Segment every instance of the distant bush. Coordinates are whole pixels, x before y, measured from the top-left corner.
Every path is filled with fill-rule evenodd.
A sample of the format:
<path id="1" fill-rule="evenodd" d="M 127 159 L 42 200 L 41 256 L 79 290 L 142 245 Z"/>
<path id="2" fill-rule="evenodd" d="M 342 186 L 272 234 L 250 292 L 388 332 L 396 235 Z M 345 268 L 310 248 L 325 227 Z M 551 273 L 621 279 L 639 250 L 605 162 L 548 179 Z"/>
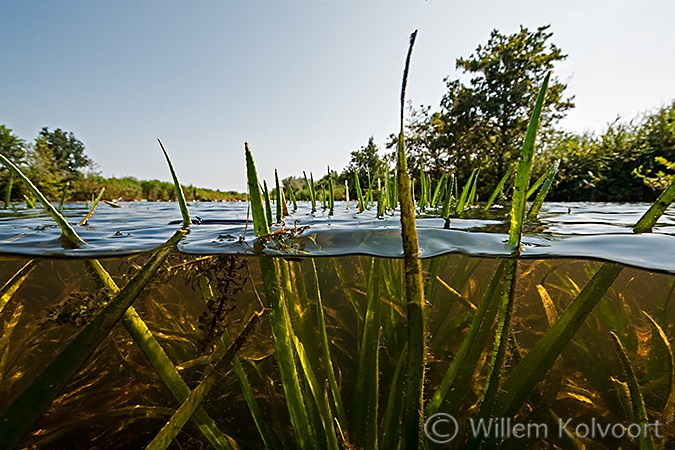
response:
<path id="1" fill-rule="evenodd" d="M 113 200 L 128 201 L 139 201 L 143 200 L 154 201 L 174 201 L 176 197 L 175 191 L 172 183 L 156 180 L 138 180 L 134 177 L 112 178 L 105 178 L 99 175 L 88 175 L 80 180 L 71 187 L 71 193 L 67 198 L 76 201 L 85 201 L 98 194 L 102 187 L 106 187 L 104 198 Z M 188 201 L 242 201 L 247 199 L 246 194 L 239 193 L 234 191 L 223 191 L 191 186 L 181 186 Z"/>

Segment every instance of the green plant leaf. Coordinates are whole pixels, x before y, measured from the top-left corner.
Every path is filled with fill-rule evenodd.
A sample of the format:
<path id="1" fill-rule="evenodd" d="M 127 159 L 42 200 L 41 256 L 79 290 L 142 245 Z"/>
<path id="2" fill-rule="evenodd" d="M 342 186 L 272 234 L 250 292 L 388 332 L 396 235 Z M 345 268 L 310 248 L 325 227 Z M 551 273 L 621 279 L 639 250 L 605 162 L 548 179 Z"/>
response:
<path id="1" fill-rule="evenodd" d="M 337 437 L 335 433 L 335 429 L 333 425 L 334 419 L 326 397 L 325 397 L 323 389 L 318 380 L 305 351 L 304 347 L 298 338 L 294 335 L 294 342 L 297 354 L 302 368 L 310 388 L 311 393 L 318 408 L 321 421 L 324 429 L 324 433 L 326 437 L 326 448 L 338 450 Z"/>
<path id="2" fill-rule="evenodd" d="M 551 168 L 546 172 L 547 176 L 545 181 L 543 185 L 537 195 L 533 203 L 530 208 L 528 215 L 528 220 L 532 221 L 536 219 L 542 206 L 546 196 L 551 186 L 560 164 L 560 160 L 556 160 Z"/>
<path id="3" fill-rule="evenodd" d="M 634 230 L 635 233 L 639 233 L 650 232 L 658 220 L 663 214 L 668 207 L 675 199 L 675 176 L 666 188 L 648 210 L 635 225 Z"/>
<path id="4" fill-rule="evenodd" d="M 402 382 L 401 371 L 407 356 L 407 342 L 399 358 L 393 375 L 384 416 L 384 427 L 382 435 L 381 444 L 381 449 L 392 449 L 397 448 L 400 435 L 400 424 L 405 390 Z"/>
<path id="5" fill-rule="evenodd" d="M 662 422 L 669 435 L 663 435 L 656 446 L 663 449 L 668 441 L 673 432 L 672 429 L 672 424 L 675 420 L 675 357 L 671 346 L 667 336 L 661 326 L 650 315 L 643 311 L 643 313 L 648 319 L 656 332 L 656 337 L 652 337 L 659 340 L 666 350 L 667 354 L 668 370 L 668 387 L 669 391 L 666 402 L 661 412 L 661 416 Z"/>
<path id="6" fill-rule="evenodd" d="M 86 243 L 82 239 L 60 213 L 44 196 L 30 180 L 25 176 L 21 170 L 8 159 L 4 155 L 0 154 L 0 160 L 15 176 L 21 180 L 33 196 L 39 200 L 54 220 L 64 235 L 69 241 L 78 246 Z M 26 198 L 27 204 L 29 204 L 28 196 Z"/>
<path id="7" fill-rule="evenodd" d="M 379 332 L 381 325 L 381 301 L 380 296 L 381 262 L 379 258 L 371 258 L 371 264 L 368 272 L 366 312 L 364 322 L 360 348 L 356 384 L 354 391 L 352 414 L 353 418 L 353 434 L 356 442 L 361 442 L 368 436 L 372 436 L 372 428 L 377 429 L 378 405 L 378 394 L 379 366 L 378 361 L 379 339 Z"/>
<path id="8" fill-rule="evenodd" d="M 312 269 L 314 284 L 314 292 L 316 296 L 317 324 L 321 341 L 322 353 L 326 374 L 328 379 L 331 392 L 331 396 L 340 425 L 340 429 L 346 432 L 348 424 L 343 406 L 339 388 L 332 361 L 324 314 L 318 275 L 315 262 L 312 258 Z"/>
<path id="9" fill-rule="evenodd" d="M 456 206 L 456 214 L 463 214 L 470 193 L 474 182 L 474 179 L 477 175 L 479 169 L 474 169 L 472 172 L 463 189 Z"/>
<path id="10" fill-rule="evenodd" d="M 627 377 L 627 382 L 630 394 L 633 411 L 633 418 L 634 422 L 640 425 L 640 430 L 648 430 L 648 419 L 644 403 L 639 384 L 625 349 L 622 343 L 616 333 L 610 332 L 617 349 L 624 371 Z M 641 432 L 638 437 L 638 441 L 640 450 L 654 450 L 654 444 L 650 434 Z"/>
<path id="11" fill-rule="evenodd" d="M 163 246 L 158 249 L 144 266 L 101 312 L 74 337 L 68 344 L 52 361 L 9 406 L 0 417 L 0 442 L 7 448 L 14 448 L 53 400 L 80 368 L 142 291 L 156 271 L 187 231 L 180 229 Z"/>
<path id="12" fill-rule="evenodd" d="M 160 431 L 146 448 L 146 450 L 162 450 L 166 449 L 197 409 L 210 390 L 219 378 L 219 375 L 216 369 L 229 363 L 239 350 L 254 327 L 260 320 L 264 312 L 264 310 L 253 314 L 237 337 L 227 349 L 219 358 L 213 357 L 208 372 L 200 384 L 194 389 L 190 395 L 174 414 L 169 421 Z"/>
<path id="13" fill-rule="evenodd" d="M 34 259 L 29 261 L 10 278 L 0 289 L 0 314 L 8 302 L 14 294 L 28 277 L 38 264 L 39 260 Z"/>
<path id="14" fill-rule="evenodd" d="M 270 450 L 274 448 L 263 416 L 260 410 L 257 402 L 255 396 L 239 358 L 236 355 L 232 357 L 232 368 L 242 389 L 243 394 L 252 417 L 266 449 Z M 202 275 L 199 279 L 199 285 L 206 302 L 213 301 L 214 297 L 213 292 L 208 277 Z M 226 328 L 220 338 L 224 348 L 228 348 L 232 345 L 232 341 Z"/>
<path id="15" fill-rule="evenodd" d="M 265 235 L 270 233 L 270 225 L 267 219 L 267 215 L 265 211 L 263 196 L 260 185 L 252 154 L 249 147 L 248 142 L 245 142 L 245 152 L 247 172 L 247 180 L 255 235 L 258 236 Z"/>
<path id="16" fill-rule="evenodd" d="M 278 172 L 275 168 L 275 186 L 276 208 L 276 223 L 281 224 L 283 216 L 282 199 L 282 192 L 281 187 L 279 181 Z"/>
<path id="17" fill-rule="evenodd" d="M 494 411 L 495 417 L 513 417 L 519 409 L 529 393 L 544 376 L 556 359 L 572 338 L 585 319 L 617 277 L 623 268 L 620 264 L 608 264 L 603 265 L 586 285 L 570 306 L 566 309 L 555 324 L 545 333 L 517 366 L 513 370 L 502 386 L 502 393 L 497 399 Z"/>
<path id="18" fill-rule="evenodd" d="M 191 224 L 191 221 L 187 205 L 183 191 L 181 186 L 179 182 L 173 165 L 160 139 L 158 138 L 158 142 L 163 152 L 169 167 L 178 201 L 183 221 L 183 226 L 188 228 Z"/>
<path id="19" fill-rule="evenodd" d="M 484 212 L 487 212 L 494 202 L 498 196 L 502 191 L 505 184 L 512 173 L 515 167 L 514 165 L 511 165 L 505 174 L 499 182 L 493 191 L 483 209 Z"/>
<path id="20" fill-rule="evenodd" d="M 470 327 L 456 355 L 452 361 L 440 384 L 426 408 L 426 414 L 428 418 L 439 411 L 449 392 L 453 391 L 457 393 L 456 397 L 462 398 L 468 387 L 477 362 L 485 346 L 497 312 L 497 298 L 496 293 L 500 282 L 505 264 L 503 260 L 498 267 L 486 291 L 483 296 L 475 313 Z"/>
<path id="21" fill-rule="evenodd" d="M 98 195 L 94 201 L 92 203 L 92 208 L 78 224 L 80 226 L 85 226 L 89 220 L 96 210 L 99 203 L 105 190 L 105 187 L 102 187 Z M 93 195 L 92 193 L 92 197 L 93 199 Z"/>
<path id="22" fill-rule="evenodd" d="M 312 449 L 318 446 L 315 430 L 311 426 L 302 389 L 300 385 L 300 374 L 295 360 L 293 339 L 294 334 L 288 308 L 288 303 L 281 285 L 282 277 L 279 260 L 271 258 L 261 257 L 259 261 L 267 300 L 271 306 L 270 317 L 270 323 L 275 344 L 277 362 L 287 405 L 298 447 L 302 449 Z M 247 142 L 245 144 L 247 174 L 253 221 L 257 236 L 266 234 L 270 232 L 255 164 Z"/>
<path id="23" fill-rule="evenodd" d="M 546 76 L 541 87 L 532 113 L 518 164 L 513 194 L 512 205 L 510 212 L 509 245 L 513 251 L 518 251 L 520 246 L 526 199 L 526 195 L 528 188 L 536 138 L 540 117 L 551 73 L 549 72 Z"/>

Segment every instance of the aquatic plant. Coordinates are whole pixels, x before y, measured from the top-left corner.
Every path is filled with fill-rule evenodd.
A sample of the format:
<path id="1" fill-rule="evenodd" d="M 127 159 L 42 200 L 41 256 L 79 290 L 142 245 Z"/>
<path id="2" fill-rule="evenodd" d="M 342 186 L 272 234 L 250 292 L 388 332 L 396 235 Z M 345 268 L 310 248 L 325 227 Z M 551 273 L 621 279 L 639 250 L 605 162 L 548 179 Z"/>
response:
<path id="1" fill-rule="evenodd" d="M 400 208 L 402 244 L 403 244 L 407 325 L 408 334 L 406 387 L 403 413 L 402 448 L 416 448 L 420 445 L 424 391 L 424 372 L 426 357 L 426 315 L 424 311 L 424 294 L 422 268 L 419 256 L 419 246 L 415 223 L 415 217 L 410 180 L 408 173 L 404 139 L 404 118 L 405 98 L 412 52 L 417 33 L 415 30 L 410 38 L 410 44 L 404 67 L 400 107 L 400 128 L 397 146 L 397 184 Z"/>
<path id="2" fill-rule="evenodd" d="M 187 229 L 180 229 L 157 251 L 130 282 L 120 291 L 108 273 L 97 260 L 84 261 L 88 270 L 100 287 L 109 289 L 112 298 L 105 307 L 31 383 L 0 416 L 0 441 L 10 449 L 17 444 L 32 424 L 42 413 L 120 319 L 132 336 L 140 346 L 172 393 L 181 401 L 188 397 L 190 391 L 162 349 L 131 305 L 153 276 L 162 263 L 174 249 L 175 244 L 187 233 Z M 0 159 L 26 186 L 40 201 L 57 223 L 63 234 L 74 245 L 86 244 L 70 225 L 21 171 L 1 154 Z M 229 443 L 217 429 L 209 417 L 202 411 L 198 411 L 194 419 L 208 439 L 218 447 L 222 446 L 229 447 Z M 185 226 L 190 224 L 189 213 L 172 165 L 160 141 L 181 199 L 181 210 Z"/>

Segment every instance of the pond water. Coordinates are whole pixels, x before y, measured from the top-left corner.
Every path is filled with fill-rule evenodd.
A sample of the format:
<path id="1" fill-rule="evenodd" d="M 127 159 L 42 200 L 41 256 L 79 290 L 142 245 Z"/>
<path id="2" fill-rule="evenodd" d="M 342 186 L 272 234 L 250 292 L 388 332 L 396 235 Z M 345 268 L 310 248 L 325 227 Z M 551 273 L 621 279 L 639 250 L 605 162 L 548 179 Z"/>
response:
<path id="1" fill-rule="evenodd" d="M 602 265 L 619 262 L 623 269 L 519 413 L 519 421 L 550 423 L 553 431 L 556 416 L 577 423 L 625 424 L 634 422 L 626 376 L 610 334 L 617 333 L 634 365 L 650 420 L 672 421 L 673 374 L 668 348 L 644 314 L 652 316 L 670 340 L 675 332 L 675 314 L 669 306 L 675 283 L 675 210 L 668 210 L 651 234 L 634 235 L 631 228 L 650 205 L 547 203 L 538 222 L 526 225 L 505 378 L 550 327 L 553 319 L 565 311 Z M 266 242 L 262 249 L 280 269 L 293 331 L 305 348 L 328 399 L 327 366 L 321 350 L 318 301 L 321 297 L 331 357 L 347 419 L 339 445 L 347 449 L 365 446 L 363 391 L 358 382 L 362 354 L 370 344 L 377 354 L 376 431 L 381 449 L 392 442 L 389 413 L 396 419 L 396 393 L 404 390 L 403 378 L 395 375 L 406 349 L 406 309 L 398 216 L 378 219 L 371 210 L 357 216 L 354 202 L 350 211 L 338 202 L 333 216 L 320 211 L 312 215 L 305 204 L 286 221 L 286 228 L 311 226 L 296 238 Z M 85 270 L 86 261 L 97 257 L 121 288 L 148 258 L 147 252 L 167 240 L 179 226 L 180 211 L 175 203 L 125 203 L 122 208 L 100 207 L 86 226 L 75 228 L 88 244 L 80 249 L 64 249 L 50 217 L 42 210 L 0 211 L 0 285 L 32 259 L 36 267 L 0 311 L 0 412 L 7 407 L 103 306 L 103 294 Z M 191 217 L 200 218 L 133 305 L 191 389 L 200 382 L 223 329 L 233 339 L 262 301 L 267 305 L 261 265 L 250 226 L 243 240 L 248 205 L 241 203 L 197 203 L 190 206 Z M 22 440 L 21 447 L 60 448 L 144 448 L 180 406 L 122 324 L 117 325 Z M 451 220 L 449 230 L 440 218 L 419 218 L 417 223 L 422 251 L 428 314 L 428 352 L 425 388 L 427 402 L 438 388 L 468 332 L 476 310 L 507 251 L 506 209 L 494 208 L 488 217 L 477 211 Z M 281 381 L 269 316 L 264 317 L 237 355 L 258 407 L 272 448 L 298 448 Z M 239 375 L 229 366 L 218 368 L 218 381 L 201 404 L 218 428 L 241 448 L 265 448 Z M 462 449 L 484 387 L 492 346 L 490 337 L 463 378 L 463 389 L 451 390 L 440 410 L 457 418 L 463 431 L 445 447 Z M 637 439 L 604 437 L 570 439 L 556 436 L 502 442 L 502 448 L 578 448 L 579 442 L 593 449 L 639 448 Z M 198 427 L 189 421 L 170 448 L 197 449 L 211 446 Z M 375 327 L 377 339 L 369 344 L 364 339 L 371 295 L 379 298 Z M 68 205 L 63 214 L 74 224 L 88 212 L 83 205 Z M 218 307 L 204 299 L 203 278 L 212 285 Z M 672 426 L 665 438 L 654 441 L 661 448 L 673 448 Z M 322 427 L 314 417 L 311 426 Z"/>
<path id="2" fill-rule="evenodd" d="M 524 227 L 522 258 L 566 257 L 600 259 L 653 270 L 675 272 L 675 208 L 668 209 L 651 233 L 634 234 L 631 229 L 650 205 L 642 203 L 630 204 L 595 203 L 544 203 L 537 223 L 529 223 Z M 99 257 L 128 255 L 154 249 L 168 239 L 179 225 L 180 213 L 176 203 L 135 202 L 122 204 L 122 209 L 101 205 L 86 226 L 76 227 L 77 231 L 89 245 L 79 249 L 64 249 L 59 238 L 60 232 L 45 210 L 0 210 L 0 253 L 33 256 Z M 348 211 L 344 202 L 337 202 L 333 215 L 321 210 L 311 214 L 308 204 L 300 203 L 298 210 L 285 219 L 287 228 L 309 226 L 292 244 L 277 251 L 269 245 L 266 254 L 296 254 L 300 256 L 339 256 L 361 254 L 383 257 L 402 257 L 399 216 L 377 217 L 375 208 L 357 215 L 355 202 Z M 480 209 L 468 211 L 465 218 L 453 218 L 448 229 L 444 229 L 445 220 L 433 216 L 418 218 L 417 223 L 422 258 L 457 252 L 473 256 L 507 257 L 508 208 L 493 208 L 487 216 Z M 246 227 L 247 203 L 192 203 L 189 208 L 192 220 L 202 222 L 191 227 L 190 234 L 179 243 L 178 248 L 184 254 L 203 255 L 233 254 L 240 255 L 255 255 L 252 244 L 254 240 L 252 227 Z M 64 216 L 72 223 L 78 223 L 88 211 L 83 204 L 71 204 L 64 209 Z M 239 240 L 247 228 L 245 242 Z"/>

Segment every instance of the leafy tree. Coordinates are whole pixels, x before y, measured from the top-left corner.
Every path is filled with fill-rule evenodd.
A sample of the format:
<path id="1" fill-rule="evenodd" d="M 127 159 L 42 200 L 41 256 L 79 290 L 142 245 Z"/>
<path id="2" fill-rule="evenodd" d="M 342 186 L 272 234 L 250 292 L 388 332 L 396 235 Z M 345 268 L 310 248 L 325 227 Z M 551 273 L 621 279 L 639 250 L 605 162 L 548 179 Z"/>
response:
<path id="1" fill-rule="evenodd" d="M 374 138 L 371 136 L 368 141 L 367 145 L 362 147 L 358 150 L 351 152 L 351 158 L 349 163 L 337 180 L 343 185 L 346 179 L 350 187 L 351 197 L 353 200 L 355 198 L 354 183 L 354 170 L 358 173 L 359 179 L 362 186 L 367 186 L 369 174 L 373 183 L 375 183 L 378 177 L 383 178 L 385 171 L 385 162 L 379 155 L 379 150 L 377 146 L 374 142 Z"/>
<path id="2" fill-rule="evenodd" d="M 51 151 L 54 164 L 58 169 L 71 175 L 80 169 L 90 165 L 91 161 L 84 153 L 85 147 L 83 143 L 75 137 L 72 132 L 66 132 L 58 128 L 51 132 L 47 127 L 43 127 L 39 134 L 38 139 L 44 139 L 47 148 Z"/>
<path id="3" fill-rule="evenodd" d="M 25 142 L 20 138 L 12 133 L 12 131 L 4 125 L 0 125 L 0 152 L 11 161 L 19 166 L 24 162 L 25 154 Z M 0 176 L 0 182 L 3 187 L 5 203 L 5 209 L 8 205 L 8 201 L 12 192 L 13 181 L 13 177 L 6 168 L 3 167 Z M 15 188 L 13 197 L 16 197 L 19 192 Z"/>
<path id="4" fill-rule="evenodd" d="M 27 171 L 27 175 L 48 199 L 54 201 L 59 198 L 65 185 L 66 179 L 66 175 L 54 162 L 53 153 L 46 138 L 40 135 L 28 148 L 26 157 Z"/>
<path id="5" fill-rule="evenodd" d="M 4 125 L 0 125 L 0 152 L 9 159 L 16 164 L 21 164 L 25 156 L 25 142 L 20 138 L 12 133 L 12 130 L 8 128 Z"/>
<path id="6" fill-rule="evenodd" d="M 428 107 L 414 110 L 408 123 L 408 142 L 427 167 L 432 168 L 433 179 L 438 179 L 443 170 L 454 172 L 461 178 L 466 179 L 473 168 L 481 168 L 479 186 L 485 192 L 490 191 L 517 158 L 525 136 L 530 113 L 541 83 L 547 72 L 553 69 L 554 63 L 566 58 L 559 48 L 549 42 L 552 34 L 545 25 L 532 32 L 521 26 L 520 31 L 511 35 L 504 35 L 494 29 L 486 45 L 477 47 L 476 51 L 467 58 L 457 58 L 456 67 L 472 77 L 467 84 L 458 79 L 445 78 L 447 90 L 440 103 L 440 111 L 432 113 Z M 550 82 L 541 120 L 540 135 L 551 134 L 555 124 L 573 105 L 571 99 L 562 97 L 566 86 L 553 76 Z M 419 165 L 418 161 L 410 165 L 414 174 Z"/>
<path id="7" fill-rule="evenodd" d="M 284 188 L 288 189 L 289 187 L 293 189 L 296 193 L 306 188 L 306 184 L 303 177 L 288 176 L 288 177 L 281 179 L 281 183 Z"/>

